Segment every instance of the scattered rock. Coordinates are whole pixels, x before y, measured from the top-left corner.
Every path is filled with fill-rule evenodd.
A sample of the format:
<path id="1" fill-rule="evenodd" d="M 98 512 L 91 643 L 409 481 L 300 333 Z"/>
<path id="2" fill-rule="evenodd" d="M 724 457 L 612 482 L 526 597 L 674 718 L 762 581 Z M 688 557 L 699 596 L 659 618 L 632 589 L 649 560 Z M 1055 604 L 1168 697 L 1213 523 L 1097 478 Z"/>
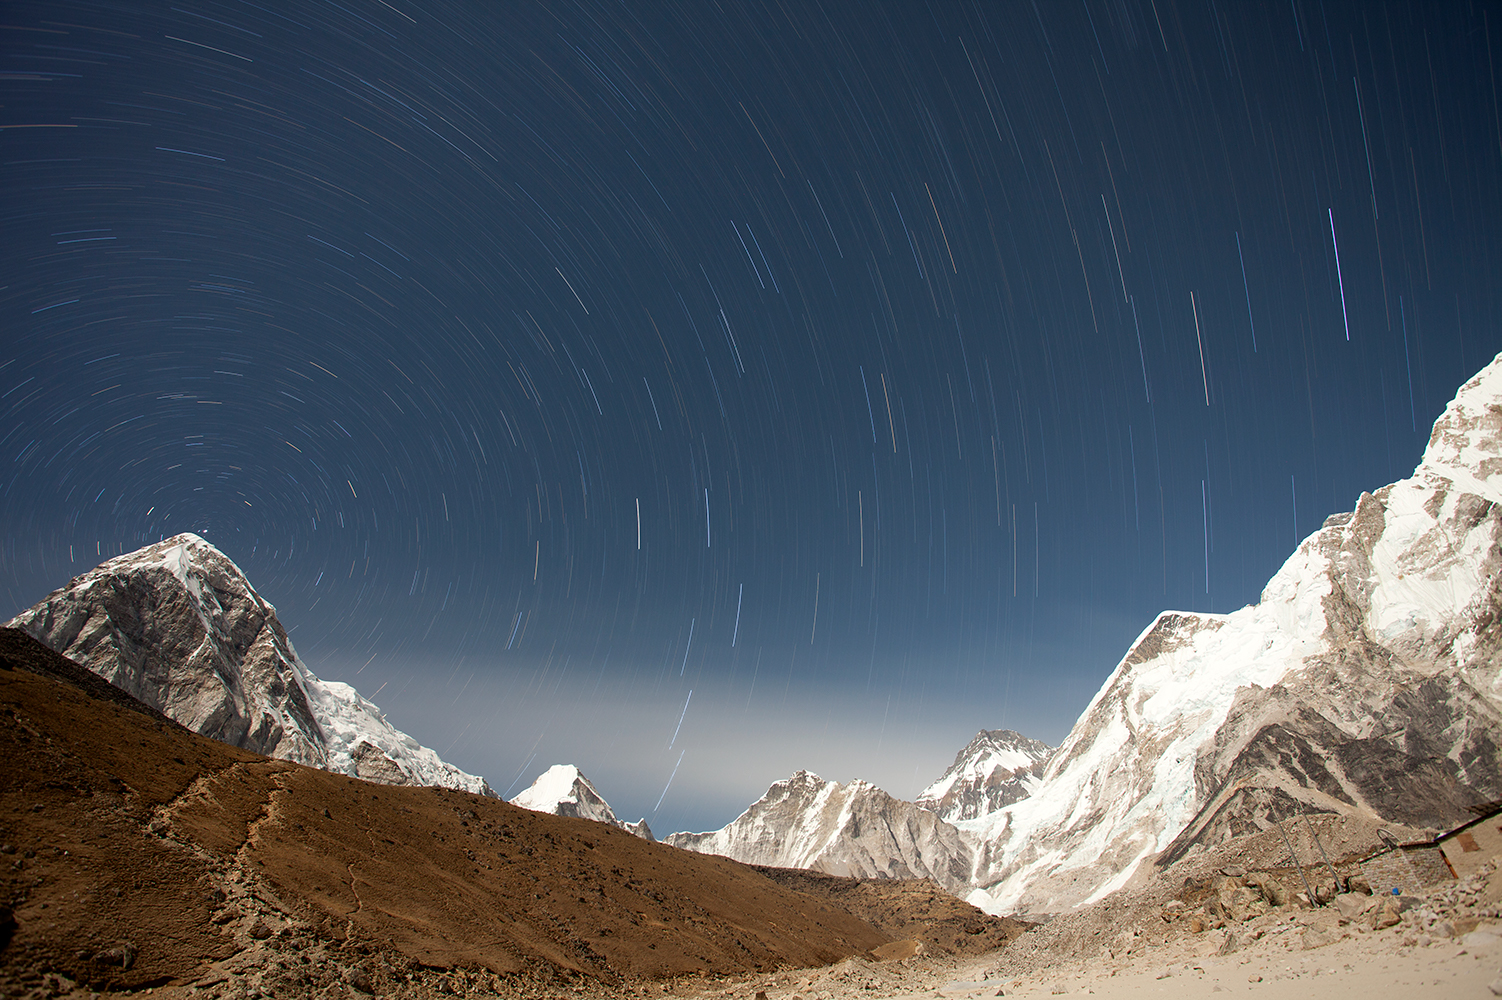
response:
<path id="1" fill-rule="evenodd" d="M 1260 873 L 1253 873 L 1247 877 L 1246 883 L 1251 886 L 1255 886 L 1261 896 L 1270 906 L 1277 907 L 1287 905 L 1289 898 L 1288 892 L 1276 878 Z"/>
<path id="2" fill-rule="evenodd" d="M 1401 922 L 1402 918 L 1398 908 L 1390 901 L 1385 901 L 1379 909 L 1374 910 L 1371 925 L 1375 931 L 1393 926 Z"/>
<path id="3" fill-rule="evenodd" d="M 92 957 L 95 962 L 105 965 L 118 966 L 123 970 L 129 970 L 134 963 L 138 950 L 132 942 L 123 941 L 99 951 Z"/>
<path id="4" fill-rule="evenodd" d="M 1351 920 L 1358 917 L 1373 905 L 1373 897 L 1353 892 L 1336 895 L 1334 902 L 1341 916 Z"/>
<path id="5" fill-rule="evenodd" d="M 1240 922 L 1265 912 L 1266 908 L 1258 890 L 1242 885 L 1221 889 L 1218 895 L 1218 901 L 1228 920 Z"/>
<path id="6" fill-rule="evenodd" d="M 252 938 L 256 940 L 265 940 L 272 936 L 273 931 L 259 915 L 252 922 L 248 928 L 247 931 Z"/>
<path id="7" fill-rule="evenodd" d="M 1227 877 L 1237 879 L 1244 878 L 1247 874 L 1246 870 L 1238 866 L 1226 866 L 1219 869 L 1220 874 Z"/>
<path id="8" fill-rule="evenodd" d="M 367 973 L 358 967 L 352 967 L 345 972 L 344 981 L 351 988 L 359 992 L 367 994 L 374 994 L 374 988 Z"/>
<path id="9" fill-rule="evenodd" d="M 1262 982 L 1263 976 L 1254 974 L 1249 976 L 1248 977 L 1248 983 L 1258 983 Z"/>

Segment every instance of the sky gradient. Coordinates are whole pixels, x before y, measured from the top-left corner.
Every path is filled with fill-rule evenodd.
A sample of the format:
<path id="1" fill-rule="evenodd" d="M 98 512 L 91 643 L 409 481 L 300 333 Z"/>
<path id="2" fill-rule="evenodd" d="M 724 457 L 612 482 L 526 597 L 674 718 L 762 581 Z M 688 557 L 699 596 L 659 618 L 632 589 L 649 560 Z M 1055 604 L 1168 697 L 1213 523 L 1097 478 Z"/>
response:
<path id="1" fill-rule="evenodd" d="M 318 675 L 351 682 L 422 742 L 513 796 L 552 762 L 577 763 L 626 819 L 646 815 L 657 832 L 719 826 L 796 766 L 914 796 L 980 728 L 1010 727 L 1056 744 L 1136 635 L 1163 609 L 1227 612 L 1251 601 L 1301 538 L 1367 491 L 1409 474 L 1445 401 L 1502 347 L 1502 124 L 1496 78 L 1502 27 L 1487 4 L 1076 2 L 962 4 L 348 3 L 10 3 L 0 33 L 0 614 L 11 616 L 102 559 L 187 529 L 204 535 L 246 570 Z"/>

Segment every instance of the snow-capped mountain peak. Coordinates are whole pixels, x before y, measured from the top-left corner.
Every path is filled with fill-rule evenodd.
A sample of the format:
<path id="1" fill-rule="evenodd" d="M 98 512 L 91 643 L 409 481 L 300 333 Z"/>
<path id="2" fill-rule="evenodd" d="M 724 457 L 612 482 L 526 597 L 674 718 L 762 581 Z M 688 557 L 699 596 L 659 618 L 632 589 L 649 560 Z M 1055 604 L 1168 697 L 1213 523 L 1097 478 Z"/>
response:
<path id="1" fill-rule="evenodd" d="M 24 631 L 196 732 L 267 755 L 386 783 L 439 785 L 493 795 L 482 778 L 461 771 L 389 724 L 379 709 L 346 683 L 321 680 L 302 663 L 271 605 L 260 596 L 236 564 L 201 536 L 187 532 L 114 558 L 81 575 L 8 623 Z"/>
<path id="2" fill-rule="evenodd" d="M 531 786 L 511 800 L 513 804 L 530 810 L 593 820 L 619 826 L 619 821 L 608 803 L 574 764 L 555 764 L 539 776 Z"/>
<path id="3" fill-rule="evenodd" d="M 529 810 L 591 820 L 619 827 L 648 840 L 655 840 L 645 819 L 630 824 L 620 821 L 609 804 L 590 781 L 574 764 L 555 764 L 539 776 L 529 788 L 510 800 L 512 804 Z"/>
<path id="4" fill-rule="evenodd" d="M 1037 786 L 1043 768 L 1053 750 L 1046 744 L 1010 730 L 982 730 L 956 757 L 944 774 L 920 793 L 914 803 L 934 812 L 949 823 L 973 819 L 1009 805 L 1029 795 Z"/>
<path id="5" fill-rule="evenodd" d="M 1502 360 L 1502 354 L 1463 386 L 1438 420 L 1415 475 L 1359 497 L 1352 513 L 1334 515 L 1301 543 L 1267 584 L 1258 603 L 1227 614 L 1163 611 L 1140 633 L 1057 750 L 1007 731 L 981 732 L 913 807 L 859 781 L 843 787 L 803 771 L 776 783 L 736 820 L 717 832 L 672 834 L 666 842 L 747 862 L 864 876 L 928 874 L 988 912 L 1048 915 L 1100 899 L 1146 870 L 1306 811 L 1362 814 L 1413 827 L 1442 828 L 1470 818 L 1472 807 L 1502 798 L 1502 480 Z M 962 877 L 950 867 L 968 855 L 974 866 Z"/>

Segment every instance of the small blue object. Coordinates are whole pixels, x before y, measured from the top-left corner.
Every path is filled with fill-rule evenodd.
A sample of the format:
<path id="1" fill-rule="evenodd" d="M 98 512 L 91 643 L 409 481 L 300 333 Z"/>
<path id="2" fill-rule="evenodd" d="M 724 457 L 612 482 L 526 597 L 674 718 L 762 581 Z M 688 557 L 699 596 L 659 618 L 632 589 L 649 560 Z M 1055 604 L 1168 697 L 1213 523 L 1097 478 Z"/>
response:
<path id="1" fill-rule="evenodd" d="M 1391 891 L 1393 896 L 1399 896 L 1401 893 L 1399 887 L 1394 887 Z"/>

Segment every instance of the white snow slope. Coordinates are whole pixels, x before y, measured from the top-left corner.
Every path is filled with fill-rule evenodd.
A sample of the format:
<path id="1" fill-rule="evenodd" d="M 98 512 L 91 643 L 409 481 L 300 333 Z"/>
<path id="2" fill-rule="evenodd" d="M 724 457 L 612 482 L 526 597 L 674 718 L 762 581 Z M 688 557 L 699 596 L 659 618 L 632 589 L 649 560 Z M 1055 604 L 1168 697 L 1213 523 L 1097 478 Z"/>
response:
<path id="1" fill-rule="evenodd" d="M 1126 883 L 1140 867 L 1170 844 L 1202 806 L 1195 781 L 1197 756 L 1210 753 L 1238 693 L 1277 684 L 1297 686 L 1300 672 L 1359 641 L 1386 668 L 1407 670 L 1407 677 L 1457 676 L 1492 705 L 1502 705 L 1502 658 L 1497 655 L 1496 619 L 1499 589 L 1499 504 L 1502 500 L 1502 361 L 1502 354 L 1463 387 L 1438 421 L 1415 475 L 1361 498 L 1353 514 L 1335 516 L 1302 543 L 1265 588 L 1258 603 L 1225 615 L 1164 612 L 1145 630 L 1102 687 L 1052 758 L 1035 793 L 1004 809 L 958 825 L 979 843 L 969 900 L 989 913 L 1056 912 L 1093 901 Z M 1374 721 L 1362 711 L 1340 719 L 1336 720 L 1353 738 L 1369 735 Z"/>
<path id="2" fill-rule="evenodd" d="M 77 578 L 7 624 L 26 632 L 196 732 L 275 757 L 382 782 L 442 786 L 493 795 L 483 778 L 460 771 L 389 723 L 379 708 L 346 683 L 318 679 L 299 658 L 270 604 L 261 598 L 235 563 L 200 536 L 185 533 L 111 559 Z"/>

